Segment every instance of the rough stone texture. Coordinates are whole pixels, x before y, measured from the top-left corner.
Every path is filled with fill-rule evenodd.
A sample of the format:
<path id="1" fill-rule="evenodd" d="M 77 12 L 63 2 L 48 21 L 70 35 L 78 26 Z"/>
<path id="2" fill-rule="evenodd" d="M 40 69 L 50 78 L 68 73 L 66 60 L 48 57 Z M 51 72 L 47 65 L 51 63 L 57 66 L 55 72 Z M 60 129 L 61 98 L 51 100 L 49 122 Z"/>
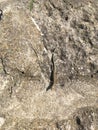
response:
<path id="1" fill-rule="evenodd" d="M 0 22 L 0 130 L 68 130 L 98 130 L 98 80 L 97 82 L 98 74 L 98 2 L 95 0 L 80 0 L 82 1 L 74 0 L 39 0 L 41 1 L 36 0 L 34 1 L 32 11 L 30 11 L 29 7 L 31 2 L 27 0 L 0 0 L 0 7 L 3 11 L 3 16 Z"/>

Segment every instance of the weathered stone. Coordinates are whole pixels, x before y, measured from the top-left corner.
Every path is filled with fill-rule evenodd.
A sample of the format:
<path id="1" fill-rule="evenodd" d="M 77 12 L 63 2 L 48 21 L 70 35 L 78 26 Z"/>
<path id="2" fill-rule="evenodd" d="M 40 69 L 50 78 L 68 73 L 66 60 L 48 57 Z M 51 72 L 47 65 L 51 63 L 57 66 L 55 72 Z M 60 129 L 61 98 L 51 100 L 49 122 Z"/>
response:
<path id="1" fill-rule="evenodd" d="M 80 0 L 82 1 L 74 0 L 58 0 L 60 1 L 52 0 L 41 0 L 39 1 L 35 0 L 32 7 L 32 12 L 29 8 L 30 1 L 24 0 L 20 1 L 12 0 L 0 0 L 0 8 L 3 12 L 3 16 L 0 20 L 0 130 L 33 130 L 37 129 L 46 130 L 97 130 L 98 128 L 98 84 L 97 77 L 98 79 L 98 2 L 95 0 Z"/>

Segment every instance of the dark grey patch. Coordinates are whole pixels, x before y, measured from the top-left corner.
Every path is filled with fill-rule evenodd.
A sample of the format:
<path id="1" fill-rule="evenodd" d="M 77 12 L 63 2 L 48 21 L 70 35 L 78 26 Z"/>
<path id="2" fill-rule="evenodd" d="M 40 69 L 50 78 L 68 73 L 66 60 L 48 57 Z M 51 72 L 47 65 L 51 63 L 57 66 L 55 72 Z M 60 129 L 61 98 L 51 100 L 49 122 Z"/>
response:
<path id="1" fill-rule="evenodd" d="M 0 19 L 1 21 L 3 14 L 3 12 L 0 8 Z"/>

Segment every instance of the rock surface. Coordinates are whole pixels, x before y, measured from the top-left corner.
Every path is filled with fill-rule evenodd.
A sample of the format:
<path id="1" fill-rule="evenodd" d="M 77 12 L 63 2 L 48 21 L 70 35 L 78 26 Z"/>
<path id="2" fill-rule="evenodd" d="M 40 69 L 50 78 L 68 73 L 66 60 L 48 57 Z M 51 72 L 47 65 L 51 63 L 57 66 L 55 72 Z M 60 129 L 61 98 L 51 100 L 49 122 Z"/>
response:
<path id="1" fill-rule="evenodd" d="M 31 12 L 30 9 L 30 1 L 24 0 L 0 0 L 0 7 L 3 11 L 3 16 L 0 21 L 0 130 L 58 130 L 98 130 L 98 62 L 98 2 L 95 0 L 80 0 L 82 1 L 74 0 L 46 0 L 34 1 Z"/>

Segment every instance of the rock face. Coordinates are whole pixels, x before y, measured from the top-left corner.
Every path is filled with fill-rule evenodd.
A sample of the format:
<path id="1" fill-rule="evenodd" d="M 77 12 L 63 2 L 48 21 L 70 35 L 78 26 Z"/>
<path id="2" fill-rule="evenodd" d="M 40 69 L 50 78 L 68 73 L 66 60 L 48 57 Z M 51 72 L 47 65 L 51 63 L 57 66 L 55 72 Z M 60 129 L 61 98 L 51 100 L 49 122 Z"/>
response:
<path id="1" fill-rule="evenodd" d="M 57 84 L 61 85 L 63 84 L 64 85 L 66 81 L 66 79 L 75 79 L 79 77 L 80 76 L 92 76 L 96 74 L 97 72 L 98 67 L 97 58 L 98 57 L 97 52 L 98 45 L 97 44 L 98 30 L 97 11 L 95 7 L 95 3 L 80 1 L 82 2 L 75 1 L 59 0 L 61 1 L 57 2 L 54 0 L 49 0 L 46 2 L 42 1 L 37 4 L 36 5 L 33 12 L 33 16 L 38 22 L 43 34 L 44 44 L 48 51 L 51 51 L 51 53 L 54 53 L 54 61 L 56 70 L 57 80 Z"/>
<path id="2" fill-rule="evenodd" d="M 13 0 L 0 0 L 0 9 L 2 9 L 3 13 L 2 17 L 0 19 L 0 130 L 33 130 L 37 129 L 46 130 L 98 130 L 98 82 L 97 80 L 98 76 L 98 2 L 95 0 L 80 0 L 82 1 L 74 0 L 46 0 L 34 1 L 31 12 L 30 10 L 31 2 L 26 0 L 19 1 Z"/>

